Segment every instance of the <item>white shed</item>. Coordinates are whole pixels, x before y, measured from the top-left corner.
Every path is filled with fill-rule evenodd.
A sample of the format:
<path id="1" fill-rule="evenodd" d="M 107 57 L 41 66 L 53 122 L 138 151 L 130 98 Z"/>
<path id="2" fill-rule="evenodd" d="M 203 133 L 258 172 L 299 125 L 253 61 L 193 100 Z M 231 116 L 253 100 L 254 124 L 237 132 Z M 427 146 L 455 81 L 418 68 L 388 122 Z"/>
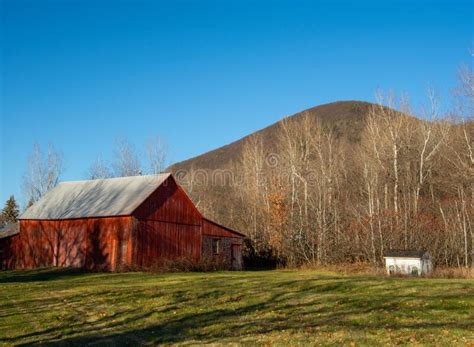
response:
<path id="1" fill-rule="evenodd" d="M 432 266 L 431 257 L 428 252 L 423 251 L 405 250 L 392 250 L 384 253 L 384 257 L 387 274 L 391 275 L 396 274 L 419 276 L 430 274 L 432 270 Z"/>

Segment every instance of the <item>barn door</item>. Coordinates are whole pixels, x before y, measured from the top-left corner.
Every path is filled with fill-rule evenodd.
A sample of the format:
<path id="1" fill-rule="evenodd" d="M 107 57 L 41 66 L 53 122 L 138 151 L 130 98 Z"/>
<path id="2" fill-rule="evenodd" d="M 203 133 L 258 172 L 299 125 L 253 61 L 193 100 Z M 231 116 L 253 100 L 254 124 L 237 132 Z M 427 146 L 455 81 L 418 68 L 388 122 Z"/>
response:
<path id="1" fill-rule="evenodd" d="M 231 248 L 232 262 L 232 269 L 237 270 L 243 269 L 242 268 L 242 262 L 241 245 L 237 244 L 232 244 Z"/>
<path id="2" fill-rule="evenodd" d="M 119 240 L 115 240 L 115 262 L 114 260 L 115 266 L 115 271 L 120 270 L 122 270 L 125 264 L 126 264 L 127 250 L 127 244 L 126 240 L 121 239 Z"/>

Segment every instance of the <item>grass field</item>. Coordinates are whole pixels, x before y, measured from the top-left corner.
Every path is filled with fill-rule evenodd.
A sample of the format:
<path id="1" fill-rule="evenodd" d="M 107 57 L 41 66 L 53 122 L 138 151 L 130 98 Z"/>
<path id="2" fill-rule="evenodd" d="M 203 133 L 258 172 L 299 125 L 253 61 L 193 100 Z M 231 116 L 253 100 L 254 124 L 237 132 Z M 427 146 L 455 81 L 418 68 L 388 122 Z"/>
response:
<path id="1" fill-rule="evenodd" d="M 139 273 L 84 273 L 62 270 L 0 272 L 0 342 L 5 345 L 42 343 L 49 344 L 80 345 L 97 343 L 110 345 L 231 343 L 284 345 L 289 344 L 357 345 L 394 344 L 463 345 L 474 346 L 474 280 L 388 278 L 363 275 L 347 276 L 329 272 L 313 271 L 279 271 L 159 274 Z"/>

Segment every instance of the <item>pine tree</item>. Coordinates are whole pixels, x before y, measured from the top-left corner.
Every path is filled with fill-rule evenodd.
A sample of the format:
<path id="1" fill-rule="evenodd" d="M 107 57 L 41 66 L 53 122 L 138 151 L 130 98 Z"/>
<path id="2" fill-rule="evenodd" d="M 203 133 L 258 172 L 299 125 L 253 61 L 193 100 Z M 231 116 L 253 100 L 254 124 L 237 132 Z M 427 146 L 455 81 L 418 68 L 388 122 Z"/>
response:
<path id="1" fill-rule="evenodd" d="M 8 223 L 12 223 L 16 222 L 19 215 L 19 207 L 13 195 L 6 201 L 6 202 L 5 206 L 2 211 L 2 218 L 4 222 Z"/>

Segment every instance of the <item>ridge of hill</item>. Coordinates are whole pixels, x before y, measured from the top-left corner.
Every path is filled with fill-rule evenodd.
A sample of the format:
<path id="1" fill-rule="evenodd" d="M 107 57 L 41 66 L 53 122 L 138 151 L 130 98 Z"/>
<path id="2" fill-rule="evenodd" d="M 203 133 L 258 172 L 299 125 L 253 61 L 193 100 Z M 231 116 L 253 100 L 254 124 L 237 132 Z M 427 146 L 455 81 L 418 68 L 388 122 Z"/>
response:
<path id="1" fill-rule="evenodd" d="M 322 124 L 333 129 L 337 136 L 353 143 L 359 142 L 361 134 L 365 125 L 365 118 L 373 104 L 362 101 L 339 101 L 314 107 L 289 116 L 293 120 L 297 121 L 307 114 L 313 119 L 321 121 Z M 253 135 L 258 134 L 261 138 L 269 153 L 276 146 L 279 127 L 282 120 L 277 122 L 231 143 L 197 156 L 174 164 L 169 167 L 167 171 L 175 173 L 179 170 L 201 169 L 210 170 L 225 168 L 229 164 L 236 160 L 239 156 L 247 139 Z"/>

